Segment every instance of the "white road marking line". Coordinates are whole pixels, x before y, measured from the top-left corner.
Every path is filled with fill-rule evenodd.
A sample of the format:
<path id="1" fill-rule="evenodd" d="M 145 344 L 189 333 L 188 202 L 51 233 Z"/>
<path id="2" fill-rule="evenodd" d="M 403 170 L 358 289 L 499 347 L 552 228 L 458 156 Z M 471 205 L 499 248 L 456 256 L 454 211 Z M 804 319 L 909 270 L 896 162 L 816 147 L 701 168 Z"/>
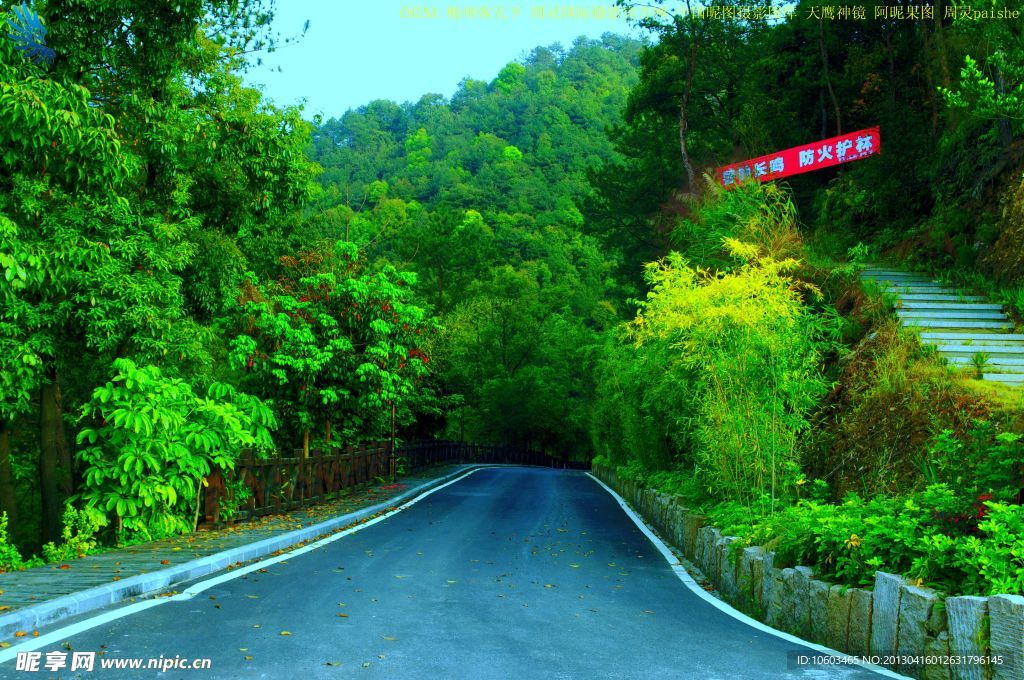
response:
<path id="1" fill-rule="evenodd" d="M 311 551 L 380 522 L 408 508 L 430 495 L 462 480 L 474 473 L 487 468 L 482 467 L 473 469 L 458 477 L 427 491 L 386 513 L 358 525 L 282 554 L 220 575 L 195 584 L 180 594 L 167 598 L 148 599 L 91 617 L 0 651 L 0 664 L 14 660 L 19 652 L 34 651 L 46 646 L 58 645 L 72 636 L 110 622 L 168 602 L 188 600 L 210 588 L 265 567 Z"/>
<path id="2" fill-rule="evenodd" d="M 891 678 L 905 679 L 908 677 L 896 673 L 886 668 L 860 661 L 841 652 L 805 640 L 773 628 L 739 611 L 705 591 L 690 575 L 661 539 L 656 536 L 646 523 L 628 504 L 619 494 L 588 471 L 587 475 L 608 492 L 663 556 L 679 579 L 695 594 L 724 613 L 756 629 L 795 644 L 823 653 L 846 659 L 851 666 L 859 666 Z"/>

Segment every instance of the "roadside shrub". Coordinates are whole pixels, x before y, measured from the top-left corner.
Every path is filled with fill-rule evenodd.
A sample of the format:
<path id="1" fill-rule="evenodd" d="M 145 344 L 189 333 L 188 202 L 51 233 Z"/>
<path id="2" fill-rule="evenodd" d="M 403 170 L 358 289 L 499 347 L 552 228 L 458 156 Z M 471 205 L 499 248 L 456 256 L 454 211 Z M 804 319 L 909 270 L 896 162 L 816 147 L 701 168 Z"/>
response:
<path id="1" fill-rule="evenodd" d="M 630 327 L 636 348 L 652 345 L 668 351 L 670 359 L 662 365 L 663 375 L 648 387 L 653 397 L 674 390 L 687 390 L 687 407 L 672 414 L 671 425 L 688 436 L 676 438 L 689 444 L 698 476 L 707 488 L 748 505 L 765 493 L 774 500 L 783 486 L 781 476 L 794 469 L 796 435 L 807 427 L 807 416 L 828 389 L 819 369 L 823 350 L 834 341 L 839 327 L 834 316 L 814 315 L 803 304 L 796 283 L 788 274 L 797 262 L 761 257 L 755 248 L 732 240 L 727 244 L 741 264 L 729 274 L 712 274 L 694 268 L 674 253 L 665 262 L 648 265 L 647 277 L 652 289 Z"/>
<path id="2" fill-rule="evenodd" d="M 203 395 L 196 394 L 187 382 L 163 375 L 156 366 L 139 367 L 127 359 L 115 360 L 113 380 L 94 390 L 91 398 L 82 408 L 81 419 L 87 425 L 80 430 L 77 440 L 82 447 L 78 454 L 86 469 L 83 491 L 78 496 L 88 509 L 104 513 L 115 530 L 118 541 L 159 538 L 192 531 L 196 521 L 200 485 L 214 464 L 229 472 L 243 448 L 272 449 L 270 430 L 276 425 L 272 412 L 263 402 L 222 383 L 212 383 Z"/>
<path id="3" fill-rule="evenodd" d="M 106 519 L 101 512 L 94 508 L 86 508 L 82 510 L 77 510 L 72 506 L 68 504 L 62 518 L 62 541 L 58 544 L 51 542 L 44 544 L 42 549 L 44 558 L 47 563 L 64 562 L 85 556 L 96 549 L 98 542 L 96 534 L 99 529 L 106 524 Z"/>
<path id="4" fill-rule="evenodd" d="M 750 508 L 736 503 L 721 503 L 708 511 L 709 519 L 725 533 L 742 537 L 745 544 L 762 545 L 775 553 L 775 566 L 808 565 L 826 580 L 857 586 L 871 585 L 877 570 L 892 571 L 953 594 L 1021 593 L 1024 588 L 1024 507 L 961 495 L 945 484 L 934 484 L 919 492 L 896 497 L 880 495 L 866 500 L 851 492 L 838 504 L 804 500 L 773 513 L 751 517 Z"/>
<path id="5" fill-rule="evenodd" d="M 0 573 L 19 570 L 25 568 L 25 562 L 17 548 L 10 540 L 7 529 L 8 521 L 7 513 L 0 513 Z"/>

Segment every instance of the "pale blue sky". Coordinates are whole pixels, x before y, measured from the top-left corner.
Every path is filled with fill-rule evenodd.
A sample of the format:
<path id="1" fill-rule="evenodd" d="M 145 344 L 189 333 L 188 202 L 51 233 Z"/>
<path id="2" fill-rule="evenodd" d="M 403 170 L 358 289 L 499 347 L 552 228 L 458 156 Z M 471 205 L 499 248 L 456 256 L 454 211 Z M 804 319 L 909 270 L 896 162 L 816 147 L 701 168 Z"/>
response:
<path id="1" fill-rule="evenodd" d="M 395 0 L 278 0 L 274 29 L 283 36 L 299 35 L 307 18 L 311 23 L 308 33 L 296 43 L 264 56 L 264 64 L 253 67 L 246 77 L 247 83 L 264 85 L 266 93 L 279 105 L 294 104 L 305 97 L 307 119 L 320 112 L 330 118 L 375 99 L 414 101 L 429 91 L 450 97 L 464 76 L 490 81 L 503 66 L 534 47 L 559 42 L 568 48 L 576 36 L 599 37 L 603 32 L 643 35 L 623 18 L 610 18 L 614 0 L 579 2 L 542 2 L 538 0 L 414 2 Z M 505 18 L 466 17 L 466 9 L 478 11 L 485 6 L 493 15 L 500 9 Z M 583 17 L 553 16 L 551 11 L 560 7 L 583 10 Z M 463 13 L 461 17 L 449 16 L 450 9 Z"/>

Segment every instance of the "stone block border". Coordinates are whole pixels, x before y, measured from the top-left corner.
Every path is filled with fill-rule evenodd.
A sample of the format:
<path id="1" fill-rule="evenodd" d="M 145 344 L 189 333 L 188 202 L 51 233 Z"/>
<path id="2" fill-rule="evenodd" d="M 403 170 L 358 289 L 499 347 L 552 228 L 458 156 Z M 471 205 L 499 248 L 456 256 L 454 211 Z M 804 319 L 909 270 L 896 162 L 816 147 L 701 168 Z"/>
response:
<path id="1" fill-rule="evenodd" d="M 877 663 L 908 676 L 928 680 L 1024 680 L 1024 597 L 1018 595 L 972 596 L 947 596 L 930 589 L 916 586 L 897 575 L 877 571 L 873 589 L 842 587 L 816 578 L 811 567 L 778 568 L 773 565 L 774 553 L 757 546 L 730 550 L 730 544 L 738 540 L 705 523 L 706 518 L 683 507 L 681 498 L 646 488 L 631 480 L 620 480 L 612 469 L 594 466 L 592 474 L 620 494 L 669 543 L 699 569 L 725 600 L 741 611 L 777 629 L 852 655 L 879 657 Z M 907 657 L 921 657 L 919 664 L 906 664 Z M 1001 665 L 987 663 L 992 657 L 1002 657 Z"/>

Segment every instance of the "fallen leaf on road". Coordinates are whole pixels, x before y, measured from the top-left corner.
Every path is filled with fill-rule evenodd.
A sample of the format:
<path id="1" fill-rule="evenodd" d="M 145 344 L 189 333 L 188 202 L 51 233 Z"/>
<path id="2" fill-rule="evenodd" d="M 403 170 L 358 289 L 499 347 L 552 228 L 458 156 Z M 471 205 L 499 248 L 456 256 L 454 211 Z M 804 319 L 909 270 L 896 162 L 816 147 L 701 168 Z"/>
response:
<path id="1" fill-rule="evenodd" d="M 363 668 L 367 668 L 370 666 L 370 662 L 364 662 L 362 665 Z"/>
<path id="2" fill-rule="evenodd" d="M 386 636 L 382 636 L 382 640 L 383 639 L 387 641 L 397 641 L 398 637 Z"/>
<path id="3" fill-rule="evenodd" d="M 578 564 L 570 564 L 569 566 L 572 568 L 580 568 L 580 565 Z"/>
<path id="4" fill-rule="evenodd" d="M 165 559 L 163 560 L 161 560 L 160 564 L 163 565 L 169 565 L 169 560 Z"/>
<path id="5" fill-rule="evenodd" d="M 244 658 L 246 661 L 250 661 L 254 658 L 253 657 L 249 655 L 245 655 Z"/>
<path id="6" fill-rule="evenodd" d="M 246 595 L 247 598 L 252 599 L 259 599 L 259 596 L 255 595 Z"/>
<path id="7" fill-rule="evenodd" d="M 248 651 L 248 648 L 239 648 L 239 651 L 246 652 L 244 651 Z"/>
<path id="8" fill-rule="evenodd" d="M 10 607 L 8 606 L 0 606 L 0 611 L 5 611 L 10 609 Z"/>
<path id="9" fill-rule="evenodd" d="M 563 528 L 558 528 L 557 531 L 560 532 L 567 532 L 570 530 Z"/>
<path id="10" fill-rule="evenodd" d="M 17 631 L 14 633 L 14 637 L 19 638 L 24 637 L 28 634 L 24 631 Z"/>
<path id="11" fill-rule="evenodd" d="M 454 584 L 458 582 L 455 580 L 447 580 L 447 583 L 452 584 Z"/>
<path id="12" fill-rule="evenodd" d="M 253 628 L 259 629 L 262 626 L 259 624 L 253 624 Z"/>
<path id="13" fill-rule="evenodd" d="M 652 610 L 645 610 L 644 613 L 647 614 L 653 614 L 656 613 Z"/>
<path id="14" fill-rule="evenodd" d="M 544 588 L 548 588 L 548 589 L 556 587 L 555 585 L 551 584 L 544 584 Z"/>
<path id="15" fill-rule="evenodd" d="M 0 642 L 0 649 L 10 648 L 11 644 L 12 643 L 5 642 Z"/>
<path id="16" fill-rule="evenodd" d="M 70 565 L 64 564 L 63 564 L 59 566 L 59 569 L 63 570 L 67 570 L 71 568 Z"/>
<path id="17" fill-rule="evenodd" d="M 325 662 L 325 666 L 340 666 L 343 664 L 340 662 Z"/>
<path id="18" fill-rule="evenodd" d="M 291 634 L 291 632 L 287 631 L 282 631 L 281 630 L 280 635 L 285 636 L 290 636 Z"/>
<path id="19" fill-rule="evenodd" d="M 347 614 L 343 613 L 339 613 L 335 615 L 342 618 L 347 618 L 350 616 Z"/>

